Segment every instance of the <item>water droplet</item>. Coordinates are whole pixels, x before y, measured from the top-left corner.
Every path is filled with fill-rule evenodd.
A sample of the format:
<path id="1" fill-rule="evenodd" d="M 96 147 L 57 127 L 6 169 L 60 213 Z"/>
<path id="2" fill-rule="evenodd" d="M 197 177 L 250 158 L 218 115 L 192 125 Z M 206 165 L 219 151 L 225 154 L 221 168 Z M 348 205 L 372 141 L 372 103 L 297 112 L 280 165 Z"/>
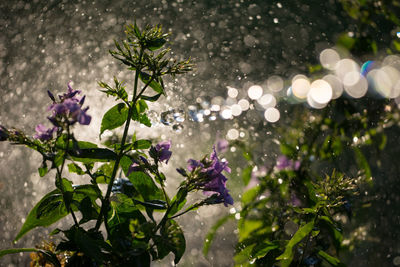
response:
<path id="1" fill-rule="evenodd" d="M 172 127 L 173 130 L 177 133 L 181 133 L 183 131 L 184 127 L 182 124 L 174 124 Z"/>
<path id="2" fill-rule="evenodd" d="M 181 109 L 172 109 L 161 113 L 161 117 L 160 121 L 165 125 L 170 125 L 176 122 L 180 123 L 184 121 L 185 119 L 184 111 Z"/>

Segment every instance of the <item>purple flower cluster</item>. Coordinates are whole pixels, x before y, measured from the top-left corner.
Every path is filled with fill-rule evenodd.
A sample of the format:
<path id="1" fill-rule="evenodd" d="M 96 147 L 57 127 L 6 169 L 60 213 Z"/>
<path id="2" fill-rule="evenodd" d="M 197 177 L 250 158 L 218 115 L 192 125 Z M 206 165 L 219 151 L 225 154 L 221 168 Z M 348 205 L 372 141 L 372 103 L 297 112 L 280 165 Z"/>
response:
<path id="1" fill-rule="evenodd" d="M 42 124 L 38 124 L 35 129 L 36 133 L 34 136 L 35 139 L 40 139 L 38 140 L 44 141 L 51 140 L 53 137 L 53 133 L 57 131 L 57 127 L 47 128 Z"/>
<path id="2" fill-rule="evenodd" d="M 52 100 L 53 100 L 53 104 L 48 109 L 54 113 L 48 118 L 53 124 L 57 124 L 58 119 L 64 116 L 68 118 L 68 122 L 71 126 L 77 122 L 83 125 L 89 125 L 91 121 L 91 116 L 87 115 L 87 111 L 89 107 L 82 109 L 85 99 L 85 95 L 80 99 L 77 98 L 76 95 L 81 93 L 81 91 L 72 89 L 72 87 L 68 84 L 68 92 L 60 96 L 59 94 L 60 102 L 56 102 L 54 97 L 51 92 L 47 92 Z"/>
<path id="3" fill-rule="evenodd" d="M 197 177 L 191 181 L 195 183 L 195 188 L 203 190 L 205 195 L 211 196 L 216 194 L 218 197 L 218 203 L 224 203 L 225 206 L 231 205 L 233 204 L 233 200 L 229 193 L 229 191 L 226 187 L 227 179 L 222 172 L 225 171 L 229 173 L 232 171 L 228 166 L 228 162 L 219 160 L 215 147 L 214 146 L 213 151 L 209 159 L 205 157 L 203 160 L 199 161 L 191 159 L 188 162 L 188 169 L 192 174 L 196 174 Z"/>
<path id="4" fill-rule="evenodd" d="M 85 96 L 79 99 L 75 96 L 82 91 L 72 89 L 72 88 L 68 83 L 68 91 L 62 95 L 59 95 L 59 102 L 57 102 L 53 94 L 48 90 L 48 94 L 51 99 L 53 103 L 47 110 L 52 111 L 52 115 L 48 117 L 49 121 L 53 124 L 53 127 L 47 128 L 42 124 L 37 125 L 35 129 L 36 131 L 34 138 L 38 139 L 42 141 L 47 141 L 52 139 L 55 132 L 66 123 L 69 125 L 72 125 L 78 122 L 83 125 L 89 125 L 91 120 L 91 116 L 87 115 L 87 111 L 89 107 L 82 109 L 85 100 Z"/>
<path id="5" fill-rule="evenodd" d="M 277 158 L 276 166 L 278 170 L 295 170 L 295 171 L 299 170 L 300 166 L 300 161 L 294 161 L 287 158 L 286 156 L 282 155 Z"/>

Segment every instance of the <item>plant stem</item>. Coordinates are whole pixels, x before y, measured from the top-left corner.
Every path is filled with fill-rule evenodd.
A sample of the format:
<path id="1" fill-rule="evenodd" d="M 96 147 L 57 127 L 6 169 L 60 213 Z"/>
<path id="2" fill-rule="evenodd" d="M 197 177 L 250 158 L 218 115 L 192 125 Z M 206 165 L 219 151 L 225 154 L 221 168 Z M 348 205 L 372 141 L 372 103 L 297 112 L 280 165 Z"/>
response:
<path id="1" fill-rule="evenodd" d="M 68 153 L 69 145 L 69 141 L 71 136 L 70 132 L 69 125 L 67 125 L 67 139 L 65 153 L 63 157 L 63 159 L 60 170 L 57 166 L 57 174 L 56 179 L 58 180 L 60 188 L 59 188 L 61 191 L 63 196 L 64 202 L 65 204 L 64 193 L 65 195 L 64 188 L 62 182 L 62 174 L 65 163 L 66 158 Z M 79 226 L 77 219 L 70 205 L 66 205 L 68 212 L 70 212 L 73 218 L 74 222 L 76 226 Z"/>
<path id="2" fill-rule="evenodd" d="M 129 106 L 127 121 L 126 120 L 123 136 L 121 142 L 121 149 L 118 154 L 115 162 L 112 174 L 110 178 L 110 181 L 107 188 L 106 194 L 102 202 L 102 204 L 97 221 L 95 227 L 96 232 L 100 227 L 103 216 L 105 224 L 107 224 L 107 216 L 106 212 L 109 206 L 109 200 L 111 193 L 112 187 L 119 167 L 120 161 L 124 154 L 124 150 L 122 148 L 124 147 L 126 140 L 130 124 L 131 118 L 132 118 L 133 108 L 136 108 L 136 103 L 137 99 L 136 95 L 137 91 L 140 68 L 135 73 L 134 89 L 134 93 L 132 97 L 132 102 Z M 141 50 L 139 58 L 139 62 L 141 63 L 143 52 L 143 50 Z M 106 228 L 107 230 L 107 225 Z"/>

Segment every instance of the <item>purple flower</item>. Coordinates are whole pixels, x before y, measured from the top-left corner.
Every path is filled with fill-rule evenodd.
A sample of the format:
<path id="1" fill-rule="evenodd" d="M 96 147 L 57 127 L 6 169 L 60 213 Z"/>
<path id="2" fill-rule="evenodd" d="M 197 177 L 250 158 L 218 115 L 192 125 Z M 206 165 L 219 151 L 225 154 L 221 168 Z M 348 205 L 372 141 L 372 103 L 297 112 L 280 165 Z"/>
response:
<path id="1" fill-rule="evenodd" d="M 192 171 L 198 167 L 204 167 L 204 165 L 199 161 L 193 159 L 189 159 L 188 161 L 188 165 L 187 167 L 189 171 Z"/>
<path id="2" fill-rule="evenodd" d="M 290 203 L 292 206 L 297 207 L 301 206 L 301 200 L 295 195 L 297 194 L 292 193 L 290 199 Z"/>
<path id="3" fill-rule="evenodd" d="M 291 160 L 285 156 L 283 155 L 282 155 L 278 157 L 277 160 L 276 166 L 279 171 L 284 170 L 295 170 L 297 171 L 300 167 L 300 161 L 295 161 Z"/>
<path id="4" fill-rule="evenodd" d="M 138 171 L 143 171 L 143 167 L 140 165 L 141 163 L 145 165 L 143 166 L 149 166 L 149 163 L 145 157 L 141 156 L 140 155 L 139 159 L 134 159 L 133 158 L 132 163 L 129 167 L 127 174 L 129 177 L 130 173 Z"/>
<path id="5" fill-rule="evenodd" d="M 64 95 L 59 95 L 60 100 L 63 101 L 67 99 L 76 99 L 75 96 L 76 94 L 80 94 L 82 92 L 79 90 L 75 90 L 71 87 L 70 83 L 72 82 L 69 82 L 67 86 L 68 86 L 68 89 L 67 93 L 63 94 Z"/>
<path id="6" fill-rule="evenodd" d="M 129 177 L 130 173 L 134 172 L 139 171 L 141 170 L 140 166 L 137 162 L 133 162 L 129 167 L 127 174 Z"/>
<path id="7" fill-rule="evenodd" d="M 9 135 L 8 131 L 4 126 L 0 125 L 0 141 L 4 141 L 8 139 Z"/>
<path id="8" fill-rule="evenodd" d="M 194 180 L 196 184 L 196 188 L 203 190 L 205 195 L 211 196 L 216 195 L 218 198 L 216 203 L 224 203 L 225 206 L 231 205 L 233 204 L 233 200 L 229 193 L 229 191 L 226 186 L 227 179 L 222 172 L 225 171 L 229 173 L 232 171 L 228 166 L 228 162 L 219 160 L 215 147 L 209 159 L 206 158 L 201 161 L 198 161 L 191 159 L 188 162 L 188 169 L 193 173 L 198 175 Z"/>
<path id="9" fill-rule="evenodd" d="M 161 162 L 163 162 L 163 161 L 167 164 L 172 154 L 173 153 L 169 150 L 171 146 L 171 141 L 164 141 L 159 143 L 155 146 L 155 150 L 158 156 L 158 160 Z"/>
<path id="10" fill-rule="evenodd" d="M 42 141 L 47 141 L 52 139 L 53 138 L 53 134 L 57 129 L 57 127 L 47 128 L 44 125 L 40 124 L 36 126 L 35 131 L 36 129 L 36 133 L 34 136 L 35 139 L 38 139 Z"/>
<path id="11" fill-rule="evenodd" d="M 224 153 L 228 150 L 229 146 L 229 142 L 227 140 L 223 139 L 219 139 L 218 141 L 217 139 L 216 145 L 216 149 L 218 153 Z"/>
<path id="12" fill-rule="evenodd" d="M 53 111 L 53 115 L 48 118 L 56 127 L 60 125 L 59 121 L 66 115 L 68 124 L 72 125 L 78 122 L 83 125 L 89 125 L 91 121 L 91 117 L 86 113 L 89 107 L 82 109 L 83 104 L 85 100 L 85 95 L 80 100 L 75 96 L 82 91 L 72 89 L 72 88 L 68 83 L 68 92 L 62 95 L 59 95 L 60 101 L 59 103 L 55 102 L 54 96 L 48 91 L 49 96 L 54 102 L 49 108 L 50 111 Z"/>

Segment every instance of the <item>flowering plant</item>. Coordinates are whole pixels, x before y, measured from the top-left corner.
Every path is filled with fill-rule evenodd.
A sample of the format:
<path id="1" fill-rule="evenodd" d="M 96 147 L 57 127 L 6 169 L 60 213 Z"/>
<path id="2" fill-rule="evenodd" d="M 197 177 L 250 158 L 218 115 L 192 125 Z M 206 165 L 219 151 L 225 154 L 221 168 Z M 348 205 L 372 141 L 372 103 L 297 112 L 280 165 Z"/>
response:
<path id="1" fill-rule="evenodd" d="M 55 266 L 149 266 L 151 261 L 161 259 L 171 252 L 175 255 L 175 263 L 179 262 L 185 250 L 185 239 L 182 229 L 174 219 L 179 216 L 201 206 L 221 203 L 233 205 L 233 200 L 226 188 L 227 179 L 221 171 L 229 171 L 226 161 L 219 160 L 215 150 L 210 157 L 199 161 L 189 160 L 189 172 L 178 169 L 185 179 L 174 197 L 170 198 L 165 189 L 166 176 L 158 169 L 163 164 L 168 164 L 172 154 L 170 141 L 165 141 L 152 145 L 151 140 L 137 139 L 135 133 L 129 141 L 128 134 L 131 120 L 150 127 L 151 123 L 146 114 L 147 102 L 157 101 L 165 92 L 163 77 L 167 75 L 175 76 L 192 70 L 189 60 L 177 62 L 167 57 L 170 48 L 163 48 L 167 41 L 168 34 L 163 33 L 160 26 L 153 27 L 147 26 L 143 31 L 135 24 L 126 27 L 126 40 L 121 43 L 115 42 L 116 50 L 110 51 L 112 56 L 126 65 L 135 74 L 132 98 L 128 98 L 126 87 L 115 77 L 113 87 L 104 82 L 99 83 L 103 93 L 116 98 L 119 103 L 106 112 L 102 118 L 100 134 L 124 126 L 123 134 L 119 143 L 110 144 L 106 147 L 100 147 L 96 144 L 76 139 L 73 132 L 74 124 L 89 125 L 92 117 L 88 114 L 88 107 L 84 107 L 85 96 L 79 97 L 81 92 L 68 85 L 68 91 L 57 98 L 49 91 L 48 95 L 52 102 L 48 109 L 51 114 L 48 118 L 52 126 L 48 128 L 40 123 L 36 128 L 36 133 L 32 138 L 21 131 L 0 126 L 0 141 L 8 141 L 12 143 L 24 145 L 39 152 L 44 157 L 38 172 L 42 178 L 51 170 L 55 170 L 55 189 L 45 195 L 31 210 L 14 241 L 18 240 L 35 227 L 48 227 L 68 215 L 72 215 L 73 225 L 64 229 L 55 229 L 51 235 L 63 234 L 63 239 L 57 244 L 34 248 L 0 250 L 0 257 L 10 253 L 27 252 L 34 252 L 32 259 L 35 264 L 51 263 Z M 206 197 L 183 210 L 189 193 L 198 190 L 203 190 Z M 66 177 L 65 170 L 67 165 L 68 172 L 83 176 L 89 182 L 81 185 L 74 184 Z M 154 216 L 154 211 L 161 212 L 162 216 Z M 100 184 L 106 184 L 106 190 L 102 190 Z"/>

